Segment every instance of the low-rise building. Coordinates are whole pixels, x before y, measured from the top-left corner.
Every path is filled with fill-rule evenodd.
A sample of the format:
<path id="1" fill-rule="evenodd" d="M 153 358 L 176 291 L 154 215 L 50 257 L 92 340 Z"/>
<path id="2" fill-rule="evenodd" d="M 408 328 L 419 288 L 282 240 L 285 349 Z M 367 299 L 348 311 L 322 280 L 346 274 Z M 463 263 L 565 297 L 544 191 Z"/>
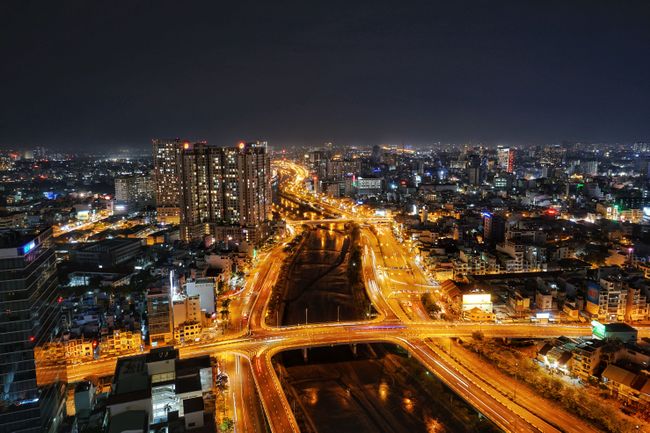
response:
<path id="1" fill-rule="evenodd" d="M 178 359 L 178 350 L 170 346 L 151 350 L 148 354 L 118 359 L 111 391 L 106 403 L 109 431 L 124 432 L 148 432 L 149 426 L 154 425 L 160 429 L 174 427 L 174 431 L 215 431 L 214 418 L 204 413 L 204 406 L 198 402 L 210 397 L 213 383 L 211 362 L 208 356 L 184 359 Z"/>
<path id="2" fill-rule="evenodd" d="M 496 315 L 492 312 L 488 312 L 484 310 L 477 307 L 472 308 L 463 312 L 463 317 L 467 320 L 477 322 L 494 322 Z"/>
<path id="3" fill-rule="evenodd" d="M 591 282 L 587 286 L 587 299 L 586 310 L 594 318 L 604 321 L 621 321 L 625 319 L 625 314 L 627 306 L 627 289 L 623 287 L 623 282 L 620 278 L 612 277 L 600 278 L 599 285 Z"/>
<path id="4" fill-rule="evenodd" d="M 94 358 L 95 350 L 98 341 L 81 338 L 79 339 L 73 339 L 69 340 L 64 343 L 66 360 L 69 362 L 74 363 L 91 360 Z"/>
<path id="5" fill-rule="evenodd" d="M 580 309 L 576 302 L 565 302 L 563 305 L 562 312 L 566 315 L 568 319 L 575 320 L 579 320 L 580 315 L 579 317 Z"/>
<path id="6" fill-rule="evenodd" d="M 600 339 L 616 339 L 624 343 L 636 342 L 638 335 L 638 330 L 631 326 L 625 323 L 616 323 L 602 324 L 596 321 L 592 321 L 592 327 L 593 336 Z"/>
<path id="7" fill-rule="evenodd" d="M 200 297 L 195 295 L 196 296 L 190 296 L 180 299 L 175 300 L 173 303 L 173 318 L 174 328 L 186 323 L 194 323 L 203 324 L 203 314 L 200 307 Z"/>
<path id="8" fill-rule="evenodd" d="M 102 241 L 83 246 L 70 252 L 71 259 L 76 263 L 97 266 L 100 268 L 109 268 L 126 262 L 136 257 L 140 253 L 141 247 L 141 241 L 138 239 L 119 239 L 115 238 Z"/>
<path id="9" fill-rule="evenodd" d="M 493 304 L 491 298 L 491 294 L 483 292 L 476 290 L 462 295 L 462 311 L 469 311 L 475 308 L 477 308 L 487 313 L 493 313 Z"/>
<path id="10" fill-rule="evenodd" d="M 161 290 L 150 290 L 146 297 L 147 301 L 147 319 L 149 340 L 153 346 L 165 345 L 172 341 L 173 337 L 172 314 L 172 304 L 171 297 L 168 293 Z"/>
<path id="11" fill-rule="evenodd" d="M 126 331 L 116 330 L 109 334 L 101 337 L 100 344 L 100 351 L 103 356 L 133 354 L 142 350 L 143 346 L 142 334 L 138 331 Z"/>
<path id="12" fill-rule="evenodd" d="M 644 374 L 638 374 L 615 365 L 609 365 L 604 371 L 602 375 L 603 382 L 607 387 L 612 395 L 628 404 L 634 404 L 644 408 L 650 406 L 650 377 Z"/>
<path id="13" fill-rule="evenodd" d="M 357 196 L 364 196 L 377 194 L 381 193 L 383 180 L 382 178 L 370 177 L 362 177 L 360 176 L 352 180 L 352 187 Z"/>
<path id="14" fill-rule="evenodd" d="M 530 311 L 530 299 L 528 296 L 524 296 L 516 289 L 508 299 L 508 304 L 517 315 L 521 315 Z"/>
<path id="15" fill-rule="evenodd" d="M 205 277 L 203 278 L 198 278 L 195 280 L 188 281 L 185 286 L 185 291 L 188 296 L 198 296 L 200 300 L 200 309 L 209 314 L 215 313 L 215 298 L 216 282 L 214 278 L 210 277 Z"/>
<path id="16" fill-rule="evenodd" d="M 541 291 L 537 291 L 535 299 L 536 308 L 540 310 L 551 310 L 552 308 L 553 296 L 549 293 Z"/>
<path id="17" fill-rule="evenodd" d="M 599 340 L 595 340 L 585 340 L 576 345 L 573 351 L 573 358 L 571 368 L 571 373 L 582 380 L 585 381 L 595 376 L 596 371 L 601 361 L 601 355 L 604 342 Z"/>
<path id="18" fill-rule="evenodd" d="M 34 352 L 35 360 L 40 365 L 49 365 L 60 362 L 64 362 L 72 364 L 93 360 L 95 356 L 95 349 L 97 346 L 97 340 L 78 338 L 74 339 L 53 341 L 35 347 Z"/>
<path id="19" fill-rule="evenodd" d="M 189 342 L 197 340 L 200 336 L 203 329 L 202 324 L 194 322 L 185 322 L 175 327 L 174 332 L 174 340 L 181 344 L 185 342 Z"/>

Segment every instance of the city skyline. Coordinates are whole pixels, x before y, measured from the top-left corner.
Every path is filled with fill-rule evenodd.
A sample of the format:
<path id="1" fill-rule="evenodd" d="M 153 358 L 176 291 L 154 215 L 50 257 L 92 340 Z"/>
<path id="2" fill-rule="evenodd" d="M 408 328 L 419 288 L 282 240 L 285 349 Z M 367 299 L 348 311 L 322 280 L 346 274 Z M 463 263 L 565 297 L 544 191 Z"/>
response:
<path id="1" fill-rule="evenodd" d="M 0 433 L 650 433 L 650 79 L 650 2 L 591 0 L 325 1 L 233 2 L 158 0 L 115 2 L 25 0 L 0 4 L 0 293 Z"/>
<path id="2" fill-rule="evenodd" d="M 193 136 L 215 144 L 235 143 L 244 138 L 263 139 L 280 146 L 311 145 L 329 141 L 345 145 L 370 145 L 380 143 L 426 144 L 440 141 L 519 145 L 571 141 L 594 142 L 648 141 L 650 109 L 646 102 L 650 84 L 644 75 L 650 61 L 644 53 L 650 41 L 650 6 L 645 2 L 545 2 L 542 6 L 510 1 L 498 2 L 417 3 L 409 6 L 389 2 L 258 5 L 243 3 L 232 5 L 159 3 L 153 8 L 142 2 L 106 9 L 98 5 L 72 1 L 61 7 L 42 2 L 25 2 L 2 5 L 2 58 L 14 60 L 0 71 L 0 86 L 6 102 L 0 110 L 0 144 L 1 148 L 43 145 L 70 150 L 98 150 L 105 146 L 145 149 L 151 137 Z"/>
<path id="3" fill-rule="evenodd" d="M 183 139 L 153 139 L 149 151 L 153 158 L 63 156 L 41 147 L 28 152 L 0 151 L 0 230 L 2 267 L 3 337 L 7 359 L 23 361 L 4 364 L 0 433 L 14 433 L 19 422 L 31 433 L 55 433 L 135 431 L 154 433 L 163 425 L 180 432 L 306 432 L 305 419 L 319 431 L 365 432 L 390 431 L 629 433 L 648 430 L 650 336 L 650 143 L 598 148 L 574 144 L 523 147 L 475 147 L 417 150 L 377 145 L 365 150 L 324 145 L 267 154 L 266 142 L 240 142 L 237 146 L 219 147 Z M 371 401 L 372 409 L 354 403 L 360 394 Z M 343 396 L 328 410 L 328 392 Z M 358 375 L 369 379 L 359 387 Z"/>

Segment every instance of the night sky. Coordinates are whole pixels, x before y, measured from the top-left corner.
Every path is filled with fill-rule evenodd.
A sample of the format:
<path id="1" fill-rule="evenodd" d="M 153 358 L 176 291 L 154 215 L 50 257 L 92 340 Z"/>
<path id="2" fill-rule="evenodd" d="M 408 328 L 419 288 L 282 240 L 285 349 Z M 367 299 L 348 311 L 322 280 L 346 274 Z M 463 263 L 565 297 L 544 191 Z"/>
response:
<path id="1" fill-rule="evenodd" d="M 104 0 L 54 1 L 0 0 L 0 146 L 4 148 L 43 145 L 78 150 L 149 146 L 151 137 L 187 137 L 225 146 L 241 139 L 268 139 L 272 145 L 318 144 L 327 141 L 344 144 L 461 142 L 519 144 L 545 144 L 564 140 L 626 142 L 650 139 L 650 2 L 610 0 L 421 1 L 258 1 L 174 1 Z"/>

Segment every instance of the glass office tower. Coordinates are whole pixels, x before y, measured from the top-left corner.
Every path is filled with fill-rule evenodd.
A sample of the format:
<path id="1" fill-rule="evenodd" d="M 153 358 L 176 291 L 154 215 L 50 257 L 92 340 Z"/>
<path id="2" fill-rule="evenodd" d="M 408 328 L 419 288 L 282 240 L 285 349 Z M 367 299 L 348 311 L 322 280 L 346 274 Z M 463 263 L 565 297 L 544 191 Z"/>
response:
<path id="1" fill-rule="evenodd" d="M 52 230 L 36 231 L 0 230 L 0 392 L 0 433 L 25 433 L 48 432 L 52 420 L 53 408 L 57 406 L 57 396 L 56 387 L 45 387 L 41 389 L 37 386 L 33 347 L 49 340 L 59 325 L 59 309 L 56 300 L 56 267 L 54 251 L 51 245 Z"/>

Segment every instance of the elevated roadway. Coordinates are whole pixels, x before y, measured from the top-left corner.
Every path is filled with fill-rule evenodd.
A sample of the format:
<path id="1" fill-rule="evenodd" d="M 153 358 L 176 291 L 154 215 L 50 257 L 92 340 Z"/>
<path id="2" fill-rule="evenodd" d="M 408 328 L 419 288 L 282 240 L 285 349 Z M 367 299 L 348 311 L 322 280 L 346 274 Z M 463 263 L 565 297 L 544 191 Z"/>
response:
<path id="1" fill-rule="evenodd" d="M 403 347 L 457 394 L 506 432 L 546 432 L 573 431 L 569 425 L 551 425 L 515 402 L 504 400 L 503 394 L 487 388 L 472 371 L 458 364 L 430 343 L 430 339 L 455 337 L 468 338 L 478 330 L 487 338 L 547 338 L 563 336 L 574 337 L 591 335 L 591 327 L 584 325 L 517 323 L 509 324 L 431 321 L 414 302 L 418 293 L 435 288 L 437 283 L 429 280 L 388 229 L 380 227 L 371 232 L 368 228 L 362 230 L 363 273 L 367 294 L 378 312 L 374 319 L 366 321 L 322 323 L 280 327 L 267 324 L 268 305 L 284 259 L 283 246 L 278 245 L 266 254 L 257 266 L 239 300 L 233 300 L 236 312 L 234 317 L 241 330 L 212 339 L 179 346 L 180 356 L 184 358 L 202 355 L 213 355 L 227 352 L 236 355 L 237 371 L 241 371 L 240 362 L 249 361 L 253 379 L 272 432 L 277 433 L 299 432 L 298 426 L 272 364 L 272 357 L 281 351 L 321 346 L 367 343 L 391 343 Z M 113 374 L 117 357 L 71 365 L 65 369 L 67 382 L 75 382 L 94 376 Z M 293 223 L 322 224 L 345 221 L 377 223 L 390 222 L 383 219 L 344 210 L 340 219 L 297 221 Z M 301 188 L 301 183 L 308 173 L 301 167 L 284 162 L 282 170 L 293 170 L 295 177 L 292 188 Z M 41 378 L 61 378 L 61 366 L 38 366 Z M 241 408 L 234 408 L 238 431 L 247 431 L 251 426 L 244 416 Z M 640 337 L 650 336 L 650 327 L 639 328 Z M 241 390 L 234 400 L 242 403 L 246 398 Z M 339 209 L 329 203 L 321 205 Z"/>

